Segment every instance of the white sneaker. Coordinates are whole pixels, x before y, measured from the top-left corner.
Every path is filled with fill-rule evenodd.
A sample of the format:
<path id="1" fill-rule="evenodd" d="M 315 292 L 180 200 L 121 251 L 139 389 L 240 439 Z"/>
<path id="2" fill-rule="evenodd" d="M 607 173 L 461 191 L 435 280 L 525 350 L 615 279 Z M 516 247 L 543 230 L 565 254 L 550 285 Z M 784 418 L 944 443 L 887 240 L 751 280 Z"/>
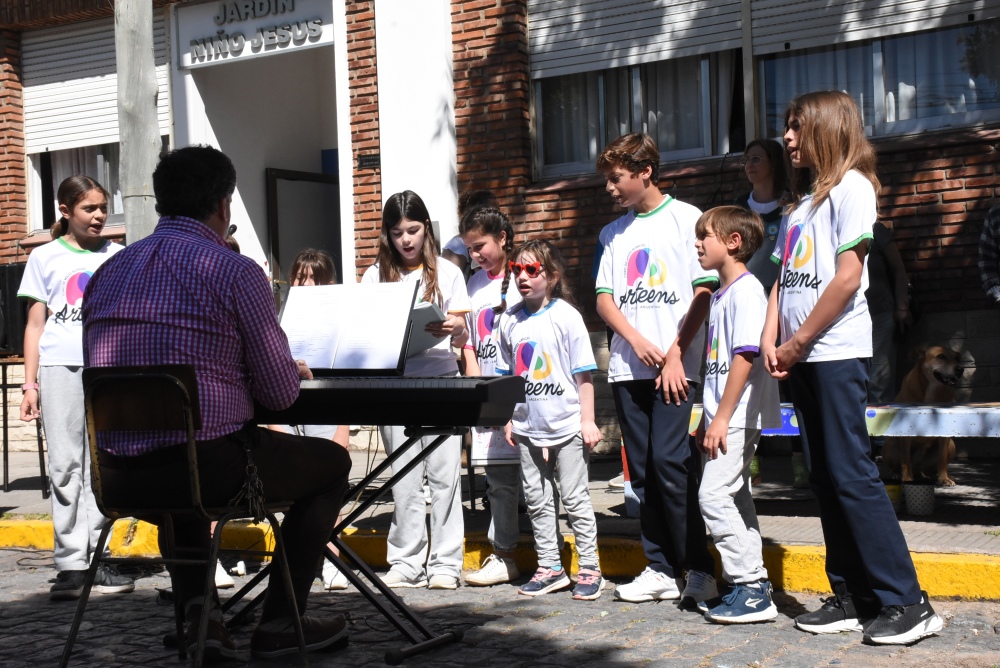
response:
<path id="1" fill-rule="evenodd" d="M 642 602 L 656 600 L 671 600 L 678 599 L 681 594 L 677 580 L 648 567 L 630 583 L 618 586 L 614 591 L 615 599 L 631 602 Z"/>
<path id="2" fill-rule="evenodd" d="M 324 560 L 322 571 L 322 579 L 325 590 L 343 590 L 348 588 L 349 584 L 347 577 L 328 560 Z"/>
<path id="3" fill-rule="evenodd" d="M 226 571 L 220 561 L 217 560 L 214 578 L 215 580 L 215 585 L 217 589 L 227 589 L 235 587 L 235 582 L 231 576 Z"/>
<path id="4" fill-rule="evenodd" d="M 703 572 L 695 570 L 689 570 L 685 577 L 686 583 L 681 598 L 696 604 L 705 601 L 718 597 L 718 592 L 716 580 L 713 576 Z"/>
<path id="5" fill-rule="evenodd" d="M 520 573 L 513 559 L 501 557 L 491 553 L 487 558 L 480 569 L 466 576 L 465 580 L 467 585 L 478 586 L 487 586 L 509 582 L 519 577 Z"/>
<path id="6" fill-rule="evenodd" d="M 428 589 L 454 590 L 457 589 L 459 580 L 455 576 L 440 574 L 430 576 L 428 585 Z"/>
<path id="7" fill-rule="evenodd" d="M 399 571 L 391 570 L 381 577 L 382 582 L 389 588 L 420 588 L 428 586 L 428 582 L 425 576 L 420 576 L 414 579 L 405 578 Z"/>

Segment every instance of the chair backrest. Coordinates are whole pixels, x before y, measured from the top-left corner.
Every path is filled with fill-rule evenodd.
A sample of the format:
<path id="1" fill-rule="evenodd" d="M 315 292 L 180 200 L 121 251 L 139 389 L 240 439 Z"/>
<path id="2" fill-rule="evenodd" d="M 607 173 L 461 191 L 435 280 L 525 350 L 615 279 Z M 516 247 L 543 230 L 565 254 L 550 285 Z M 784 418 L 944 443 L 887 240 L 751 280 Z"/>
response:
<path id="1" fill-rule="evenodd" d="M 99 463 L 98 444 L 102 432 L 179 432 L 177 442 L 187 444 L 188 478 L 191 505 L 187 509 L 203 510 L 201 504 L 194 433 L 201 425 L 196 376 L 191 365 L 160 365 L 155 366 L 103 367 L 86 368 L 83 373 L 84 392 L 94 491 L 99 507 L 105 515 L 112 517 L 138 509 L 142 504 L 127 503 L 127 509 L 118 504 L 106 504 Z"/>

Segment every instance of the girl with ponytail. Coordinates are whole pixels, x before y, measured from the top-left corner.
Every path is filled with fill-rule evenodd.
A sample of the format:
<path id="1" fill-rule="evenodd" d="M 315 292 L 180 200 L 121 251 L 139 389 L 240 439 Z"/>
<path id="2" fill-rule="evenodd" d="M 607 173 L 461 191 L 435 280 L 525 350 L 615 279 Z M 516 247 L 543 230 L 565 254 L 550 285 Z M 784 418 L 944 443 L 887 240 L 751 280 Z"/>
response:
<path id="1" fill-rule="evenodd" d="M 483 206 L 470 209 L 460 220 L 459 232 L 472 257 L 482 268 L 469 279 L 468 290 L 472 308 L 468 320 L 469 341 L 483 376 L 495 376 L 499 353 L 494 329 L 504 311 L 522 301 L 517 289 L 509 290 L 511 276 L 508 264 L 514 248 L 514 231 L 509 219 L 496 206 Z M 487 495 L 490 501 L 491 519 L 488 536 L 494 550 L 477 572 L 467 575 L 466 581 L 468 585 L 487 586 L 511 581 L 520 575 L 514 560 L 514 553 L 518 540 L 518 503 L 520 495 L 520 478 L 518 452 L 506 444 L 498 431 L 490 441 L 491 449 L 509 449 L 511 458 L 485 467 L 488 481 Z M 476 435 L 486 439 L 490 433 Z"/>
<path id="2" fill-rule="evenodd" d="M 109 194 L 97 181 L 82 174 L 65 179 L 56 190 L 60 217 L 51 228 L 52 241 L 31 252 L 17 295 L 30 301 L 24 338 L 25 378 L 20 418 L 28 422 L 41 417 L 48 444 L 48 467 L 51 490 L 56 580 L 49 591 L 51 600 L 78 599 L 104 520 L 93 496 L 84 411 L 83 383 L 82 310 L 85 288 L 92 273 L 123 246 L 109 242 L 101 236 L 107 215 Z M 103 564 L 97 572 L 93 590 L 103 593 L 121 593 L 134 590 L 133 581 Z"/>

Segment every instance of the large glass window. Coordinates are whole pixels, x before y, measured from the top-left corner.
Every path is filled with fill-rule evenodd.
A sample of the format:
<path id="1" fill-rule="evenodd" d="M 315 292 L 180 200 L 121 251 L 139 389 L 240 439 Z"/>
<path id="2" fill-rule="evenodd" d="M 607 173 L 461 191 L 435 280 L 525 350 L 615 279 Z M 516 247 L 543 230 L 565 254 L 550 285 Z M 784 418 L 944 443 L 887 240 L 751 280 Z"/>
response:
<path id="1" fill-rule="evenodd" d="M 859 105 L 869 132 L 875 135 L 913 132 L 951 125 L 969 124 L 1000 118 L 1000 21 L 995 20 L 976 24 L 911 34 L 840 46 L 766 56 L 759 63 L 763 132 L 774 138 L 783 134 L 783 118 L 788 102 L 797 95 L 815 90 L 841 90 L 850 94 Z"/>
<path id="2" fill-rule="evenodd" d="M 593 173 L 595 160 L 605 145 L 623 134 L 640 131 L 653 136 L 664 160 L 695 158 L 729 150 L 728 130 L 733 109 L 731 94 L 738 74 L 733 53 L 726 52 L 704 56 L 694 56 L 647 64 L 535 80 L 535 90 L 537 155 L 541 176 Z M 713 117 L 724 119 L 725 137 L 713 137 Z M 712 93 L 712 86 L 727 91 L 722 95 Z"/>

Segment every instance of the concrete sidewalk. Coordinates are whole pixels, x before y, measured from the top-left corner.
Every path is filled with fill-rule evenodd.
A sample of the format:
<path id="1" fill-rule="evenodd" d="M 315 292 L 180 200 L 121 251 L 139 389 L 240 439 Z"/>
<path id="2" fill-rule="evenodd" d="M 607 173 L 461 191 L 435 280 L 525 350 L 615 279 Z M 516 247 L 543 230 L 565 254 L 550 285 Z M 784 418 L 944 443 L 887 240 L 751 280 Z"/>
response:
<path id="1" fill-rule="evenodd" d="M 936 488 L 935 513 L 926 517 L 898 515 L 923 586 L 931 596 L 1000 601 L 1000 459 L 956 461 L 951 467 L 952 477 L 959 483 L 953 488 Z M 776 590 L 827 593 L 822 534 L 816 503 L 809 491 L 792 489 L 790 458 L 781 455 L 764 459 L 762 482 L 754 491 L 765 547 L 765 561 Z M 625 517 L 623 492 L 607 488 L 607 481 L 622 471 L 619 461 L 609 458 L 592 461 L 590 492 L 597 517 L 602 568 L 607 576 L 630 577 L 646 566 L 638 536 L 638 520 Z M 44 516 L 50 513 L 50 502 L 41 497 L 37 455 L 33 453 L 11 453 L 11 491 L 0 495 L 0 513 L 7 515 L 0 523 L 0 547 L 51 549 L 51 524 Z M 385 538 L 392 512 L 391 499 L 387 498 L 374 505 L 354 526 L 349 539 L 364 559 L 376 567 L 385 565 Z M 481 502 L 485 481 L 479 469 L 475 477 L 476 507 L 470 509 L 468 479 L 463 474 L 466 530 L 465 567 L 474 570 L 490 551 L 485 535 L 489 522 L 489 510 L 484 510 Z M 155 551 L 155 528 L 142 524 L 126 539 L 127 525 L 119 522 L 112 545 L 116 551 L 135 553 Z M 532 572 L 534 563 L 529 517 L 520 515 L 522 538 L 516 561 L 523 572 Z M 225 540 L 233 544 L 250 544 L 260 540 L 267 527 L 235 525 L 225 533 Z M 354 451 L 352 480 L 359 480 L 384 454 Z M 562 527 L 567 540 L 566 563 L 571 557 L 572 535 L 563 518 Z"/>

